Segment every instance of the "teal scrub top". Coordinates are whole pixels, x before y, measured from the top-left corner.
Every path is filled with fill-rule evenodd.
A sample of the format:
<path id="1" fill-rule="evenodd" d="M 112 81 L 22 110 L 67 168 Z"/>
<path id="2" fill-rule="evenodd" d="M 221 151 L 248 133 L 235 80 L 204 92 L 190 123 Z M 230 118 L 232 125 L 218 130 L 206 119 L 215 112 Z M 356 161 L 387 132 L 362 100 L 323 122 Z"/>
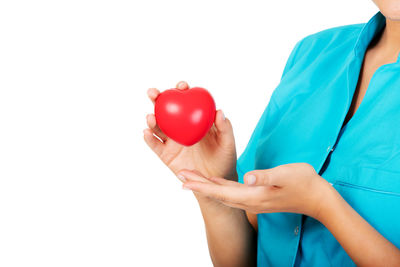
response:
<path id="1" fill-rule="evenodd" d="M 269 102 L 257 124 L 244 151 L 237 160 L 237 170 L 239 177 L 239 182 L 243 184 L 243 175 L 250 170 L 272 168 L 282 164 L 306 162 L 312 165 L 318 174 L 331 183 L 334 187 L 349 204 L 382 235 L 400 249 L 400 53 L 396 62 L 380 66 L 373 75 L 361 104 L 351 119 L 342 127 L 356 88 L 363 60 L 367 47 L 374 37 L 381 33 L 387 23 L 381 12 L 377 12 L 367 23 L 346 25 L 327 29 L 307 36 L 296 43 L 286 63 L 280 82 L 271 95 Z M 305 215 L 292 213 L 263 213 L 257 215 L 258 225 L 257 266 L 356 266 L 330 232 L 318 221 Z"/>

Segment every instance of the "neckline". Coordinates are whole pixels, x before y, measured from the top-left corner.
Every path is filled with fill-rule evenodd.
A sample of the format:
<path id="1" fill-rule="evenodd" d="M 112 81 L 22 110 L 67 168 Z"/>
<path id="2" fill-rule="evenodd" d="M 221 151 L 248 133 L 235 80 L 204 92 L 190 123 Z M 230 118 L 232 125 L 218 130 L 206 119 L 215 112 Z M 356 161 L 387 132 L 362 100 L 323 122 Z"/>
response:
<path id="1" fill-rule="evenodd" d="M 386 17 L 379 10 L 370 19 L 367 23 L 365 23 L 358 35 L 356 42 L 353 48 L 353 52 L 355 57 L 363 59 L 366 52 L 369 46 L 372 41 L 377 35 L 382 33 L 386 25 Z M 395 62 L 388 63 L 383 65 L 400 64 L 400 50 L 397 55 L 397 58 Z"/>
<path id="2" fill-rule="evenodd" d="M 386 25 L 386 19 L 379 10 L 362 28 L 359 34 L 356 42 L 353 48 L 353 55 L 352 59 L 347 68 L 347 81 L 348 79 L 347 88 L 348 92 L 346 112 L 342 121 L 340 132 L 342 132 L 353 120 L 354 122 L 354 117 L 358 118 L 357 117 L 361 107 L 365 106 L 365 99 L 370 93 L 371 89 L 371 85 L 377 73 L 387 66 L 400 63 L 400 51 L 396 62 L 387 63 L 382 65 L 377 68 L 371 77 L 369 82 L 365 93 L 358 107 L 347 122 L 345 124 L 345 121 L 352 105 L 359 82 L 360 76 L 362 71 L 365 58 L 368 48 L 374 39 L 382 34 L 384 29 Z M 350 68 L 353 68 L 353 73 L 357 74 L 351 78 L 350 73 Z M 353 63 L 356 63 L 354 67 Z"/>

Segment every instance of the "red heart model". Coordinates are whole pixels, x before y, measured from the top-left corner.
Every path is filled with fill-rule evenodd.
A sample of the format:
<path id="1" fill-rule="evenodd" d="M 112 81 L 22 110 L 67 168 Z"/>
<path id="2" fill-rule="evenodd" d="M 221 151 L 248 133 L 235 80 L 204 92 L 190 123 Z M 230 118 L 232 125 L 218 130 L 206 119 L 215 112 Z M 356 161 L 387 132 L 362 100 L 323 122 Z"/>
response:
<path id="1" fill-rule="evenodd" d="M 204 137 L 211 127 L 215 119 L 216 111 L 215 103 L 211 95 L 206 89 L 198 87 L 184 90 L 175 89 L 168 89 L 158 95 L 155 101 L 154 111 L 157 123 L 161 130 L 171 139 L 178 143 L 186 146 L 190 146 L 198 142 Z"/>

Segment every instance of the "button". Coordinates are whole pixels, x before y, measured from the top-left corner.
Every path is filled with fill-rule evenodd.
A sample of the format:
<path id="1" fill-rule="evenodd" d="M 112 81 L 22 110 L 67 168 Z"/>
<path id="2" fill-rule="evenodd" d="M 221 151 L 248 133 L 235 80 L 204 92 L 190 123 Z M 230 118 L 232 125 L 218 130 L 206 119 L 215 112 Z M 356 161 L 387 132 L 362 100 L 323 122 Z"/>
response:
<path id="1" fill-rule="evenodd" d="M 296 226 L 294 230 L 294 234 L 297 235 L 298 235 L 299 231 L 299 226 Z"/>
<path id="2" fill-rule="evenodd" d="M 327 148 L 327 152 L 335 150 L 334 149 L 334 147 L 328 146 Z"/>

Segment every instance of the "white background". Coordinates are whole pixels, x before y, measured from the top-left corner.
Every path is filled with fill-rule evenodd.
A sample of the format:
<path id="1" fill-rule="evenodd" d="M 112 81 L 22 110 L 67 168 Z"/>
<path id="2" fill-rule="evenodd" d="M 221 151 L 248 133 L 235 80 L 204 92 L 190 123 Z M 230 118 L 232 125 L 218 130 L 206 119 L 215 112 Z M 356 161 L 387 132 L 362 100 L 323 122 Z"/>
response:
<path id="1" fill-rule="evenodd" d="M 356 0 L 320 1 L 316 0 L 292 1 L 143 0 L 139 1 L 13 1 L 0 1 L 0 266 L 211 266 L 201 214 L 192 192 L 181 189 L 181 184 L 144 143 L 142 130 L 146 128 L 145 115 L 154 111 L 146 92 L 150 86 L 164 90 L 175 86 L 178 81 L 185 80 L 192 86 L 206 87 L 212 94 L 218 106 L 233 123 L 238 153 L 242 152 L 273 90 L 277 86 L 287 59 L 296 42 L 307 35 L 335 26 L 367 22 L 378 10 L 372 1 Z"/>

